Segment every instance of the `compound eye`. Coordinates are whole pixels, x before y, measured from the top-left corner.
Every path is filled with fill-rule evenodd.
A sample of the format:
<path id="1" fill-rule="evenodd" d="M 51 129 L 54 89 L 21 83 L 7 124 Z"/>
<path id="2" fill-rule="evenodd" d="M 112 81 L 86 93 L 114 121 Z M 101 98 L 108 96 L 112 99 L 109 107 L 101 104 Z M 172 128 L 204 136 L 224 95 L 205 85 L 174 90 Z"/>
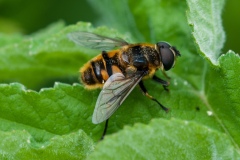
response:
<path id="1" fill-rule="evenodd" d="M 165 70 L 167 71 L 168 70 L 172 68 L 174 63 L 174 55 L 170 49 L 160 49 L 161 51 L 162 62 Z"/>
<path id="2" fill-rule="evenodd" d="M 170 48 L 172 46 L 166 42 L 158 42 L 157 44 L 159 48 Z"/>
<path id="3" fill-rule="evenodd" d="M 165 42 L 160 42 L 156 45 L 158 45 L 160 53 L 161 59 L 164 67 L 164 71 L 165 69 L 166 71 L 172 68 L 174 64 L 175 59 L 174 54 L 170 48 L 172 47 L 167 43 Z"/>

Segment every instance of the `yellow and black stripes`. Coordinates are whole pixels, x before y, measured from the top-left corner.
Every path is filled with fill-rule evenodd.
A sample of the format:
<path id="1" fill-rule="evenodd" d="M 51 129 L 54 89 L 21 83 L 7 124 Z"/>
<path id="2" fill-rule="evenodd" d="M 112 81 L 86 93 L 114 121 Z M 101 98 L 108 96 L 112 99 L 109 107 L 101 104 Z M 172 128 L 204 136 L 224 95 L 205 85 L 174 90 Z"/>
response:
<path id="1" fill-rule="evenodd" d="M 112 62 L 108 55 L 106 51 L 102 51 L 102 56 L 105 61 L 106 66 L 105 69 L 106 69 L 109 76 L 110 77 L 111 76 L 113 71 L 112 70 Z"/>
<path id="2" fill-rule="evenodd" d="M 90 62 L 94 73 L 98 81 L 101 82 L 103 79 L 101 71 L 104 67 L 105 69 L 104 63 L 102 59 L 98 60 L 100 61 L 94 61 L 96 62 L 92 61 Z"/>
<path id="3" fill-rule="evenodd" d="M 101 88 L 103 85 L 107 80 L 113 73 L 122 72 L 123 70 L 120 64 L 119 59 L 119 52 L 115 51 L 108 52 L 104 51 L 101 52 L 103 53 L 99 55 L 94 58 L 87 63 L 80 69 L 81 75 L 81 80 L 87 89 L 90 89 Z"/>

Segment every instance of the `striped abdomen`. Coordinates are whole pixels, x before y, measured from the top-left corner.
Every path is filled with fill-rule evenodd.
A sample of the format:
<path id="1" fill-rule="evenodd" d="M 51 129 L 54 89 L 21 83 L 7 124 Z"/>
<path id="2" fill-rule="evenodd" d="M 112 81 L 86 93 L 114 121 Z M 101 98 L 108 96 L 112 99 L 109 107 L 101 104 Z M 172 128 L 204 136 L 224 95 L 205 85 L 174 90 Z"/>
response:
<path id="1" fill-rule="evenodd" d="M 89 89 L 101 88 L 103 85 L 112 74 L 118 72 L 122 72 L 123 69 L 122 68 L 119 59 L 119 50 L 113 50 L 115 51 L 107 52 L 103 51 L 102 54 L 99 55 L 95 57 L 84 65 L 80 70 L 81 74 L 81 80 L 84 85 Z"/>

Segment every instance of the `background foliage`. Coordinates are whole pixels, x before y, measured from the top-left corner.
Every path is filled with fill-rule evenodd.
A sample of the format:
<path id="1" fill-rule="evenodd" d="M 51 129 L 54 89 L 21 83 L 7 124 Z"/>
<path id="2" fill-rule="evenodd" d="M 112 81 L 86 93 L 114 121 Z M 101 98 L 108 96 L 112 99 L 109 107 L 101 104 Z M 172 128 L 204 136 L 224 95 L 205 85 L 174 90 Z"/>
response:
<path id="1" fill-rule="evenodd" d="M 237 7 L 239 2 L 235 1 L 202 1 L 190 0 L 186 2 L 172 1 L 142 0 L 137 3 L 133 0 L 115 1 L 102 0 L 98 1 L 91 0 L 85 1 L 41 1 L 37 2 L 25 0 L 1 0 L 0 5 L 0 125 L 0 153 L 1 159 L 61 159 L 169 159 L 239 159 L 240 132 L 239 127 L 240 122 L 239 81 L 240 72 L 238 68 L 240 63 L 239 56 L 234 53 L 239 53 L 238 39 L 240 22 L 231 18 L 240 14 Z M 160 99 L 162 103 L 171 108 L 171 112 L 167 114 L 160 110 L 156 104 L 143 97 L 137 101 L 141 95 L 138 88 L 134 90 L 110 121 L 108 133 L 104 141 L 98 142 L 104 124 L 96 125 L 91 124 L 91 116 L 99 91 L 86 91 L 78 81 L 78 69 L 88 60 L 100 52 L 76 46 L 66 38 L 67 33 L 77 30 L 82 30 L 99 33 L 113 37 L 118 36 L 133 42 L 145 41 L 155 43 L 159 38 L 177 46 L 182 54 L 177 63 L 175 68 L 168 73 L 171 78 L 170 93 L 165 93 L 162 87 L 149 80 L 145 82 L 147 87 L 152 94 Z M 74 24 L 79 21 L 85 21 L 93 24 L 81 22 Z"/>
<path id="2" fill-rule="evenodd" d="M 59 20 L 63 20 L 67 24 L 73 24 L 79 21 L 91 22 L 95 26 L 103 24 L 104 26 L 103 22 L 99 21 L 99 13 L 95 10 L 93 5 L 89 4 L 89 0 L 73 0 L 69 1 L 59 0 L 50 0 L 52 1 L 44 0 L 40 1 L 22 0 L 0 0 L 0 31 L 7 33 L 11 33 L 19 31 L 22 33 L 27 34 L 35 32 L 49 25 L 50 24 Z M 238 42 L 240 33 L 239 29 L 240 27 L 240 21 L 236 21 L 233 17 L 237 17 L 240 13 L 238 7 L 240 4 L 240 2 L 235 0 L 227 0 L 225 4 L 223 11 L 222 9 L 223 26 L 226 33 L 226 42 L 224 46 L 223 53 L 227 52 L 230 49 L 236 51 L 238 54 L 240 51 L 240 47 Z M 109 10 L 107 9 L 103 9 L 104 11 Z"/>

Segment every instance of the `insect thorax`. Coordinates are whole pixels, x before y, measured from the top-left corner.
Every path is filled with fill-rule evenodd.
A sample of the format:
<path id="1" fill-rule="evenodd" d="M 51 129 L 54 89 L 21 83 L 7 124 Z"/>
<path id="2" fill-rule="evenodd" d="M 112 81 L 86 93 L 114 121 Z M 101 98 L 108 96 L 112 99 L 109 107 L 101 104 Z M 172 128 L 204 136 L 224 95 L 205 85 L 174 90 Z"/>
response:
<path id="1" fill-rule="evenodd" d="M 158 69 L 161 63 L 160 62 L 159 54 L 156 50 L 153 45 L 138 44 L 125 49 L 122 53 L 122 58 L 124 62 L 129 64 L 130 65 L 134 66 L 139 69 L 144 68 L 149 68 L 153 67 Z"/>

